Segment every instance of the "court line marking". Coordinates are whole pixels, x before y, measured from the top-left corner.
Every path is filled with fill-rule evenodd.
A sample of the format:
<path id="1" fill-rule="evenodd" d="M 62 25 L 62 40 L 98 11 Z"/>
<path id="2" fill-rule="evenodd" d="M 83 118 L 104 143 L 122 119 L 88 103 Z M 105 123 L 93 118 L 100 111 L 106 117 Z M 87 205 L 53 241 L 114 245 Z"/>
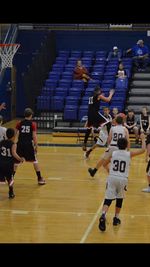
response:
<path id="1" fill-rule="evenodd" d="M 49 180 L 61 180 L 65 178 L 63 177 L 49 177 L 45 179 Z"/>
<path id="2" fill-rule="evenodd" d="M 29 213 L 29 211 L 21 210 L 12 210 L 12 214 L 18 214 L 25 215 Z"/>
<path id="3" fill-rule="evenodd" d="M 0 209 L 0 212 L 10 212 L 14 214 L 22 214 L 37 213 L 47 213 L 45 214 L 49 213 L 52 214 L 50 213 L 57 214 L 68 214 L 80 216 L 83 215 L 92 215 L 96 213 L 92 212 L 79 212 L 63 211 L 48 211 L 32 210 L 16 210 L 4 209 Z"/>
<path id="4" fill-rule="evenodd" d="M 46 213 L 63 214 L 71 214 L 79 216 L 84 215 L 95 215 L 94 218 L 96 215 L 96 213 L 101 211 L 103 203 L 102 201 L 102 203 L 98 210 L 95 214 L 95 212 L 83 212 L 79 211 L 75 212 L 69 211 L 54 211 L 50 210 L 52 211 L 46 210 L 45 211 L 39 210 L 18 210 L 14 209 L 16 210 L 6 209 L 0 209 L 0 212 L 10 212 L 15 214 L 16 213 L 20 214 L 35 213 Z M 132 218 L 134 217 L 132 216 L 137 217 L 150 217 L 150 214 L 131 214 L 121 213 L 121 216 L 128 216 Z M 110 216 L 114 215 L 114 213 L 109 212 L 108 215 Z"/>
<path id="5" fill-rule="evenodd" d="M 101 209 L 102 211 L 103 202 L 103 200 L 99 207 L 94 216 L 91 222 L 87 228 L 80 241 L 80 243 L 84 243 L 86 240 L 94 225 L 97 219 L 100 214 Z"/>

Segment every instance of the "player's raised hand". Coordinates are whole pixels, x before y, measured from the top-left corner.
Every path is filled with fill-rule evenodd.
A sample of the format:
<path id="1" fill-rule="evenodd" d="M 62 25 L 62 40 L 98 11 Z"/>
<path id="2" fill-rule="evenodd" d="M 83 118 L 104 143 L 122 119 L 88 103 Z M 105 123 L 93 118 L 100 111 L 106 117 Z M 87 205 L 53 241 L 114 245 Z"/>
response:
<path id="1" fill-rule="evenodd" d="M 108 92 L 112 95 L 116 92 L 114 91 L 116 90 L 112 89 Z"/>

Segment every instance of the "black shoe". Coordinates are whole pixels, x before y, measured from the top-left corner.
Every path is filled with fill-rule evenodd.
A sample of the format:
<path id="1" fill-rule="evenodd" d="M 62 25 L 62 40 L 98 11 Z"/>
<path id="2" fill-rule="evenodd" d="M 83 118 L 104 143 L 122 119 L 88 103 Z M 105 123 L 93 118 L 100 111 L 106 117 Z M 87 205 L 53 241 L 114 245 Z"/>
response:
<path id="1" fill-rule="evenodd" d="M 106 229 L 106 219 L 104 215 L 102 215 L 99 220 L 99 228 L 101 231 L 105 231 Z"/>
<path id="2" fill-rule="evenodd" d="M 95 169 L 89 168 L 88 171 L 93 178 L 96 172 Z"/>
<path id="3" fill-rule="evenodd" d="M 9 190 L 9 198 L 12 199 L 16 196 L 15 195 L 13 191 L 14 190 Z"/>
<path id="4" fill-rule="evenodd" d="M 39 179 L 38 180 L 38 184 L 41 185 L 45 185 L 46 183 L 45 179 L 42 177 Z"/>
<path id="5" fill-rule="evenodd" d="M 115 225 L 115 226 L 119 224 L 121 224 L 121 220 L 119 218 L 115 217 L 113 219 L 113 225 Z"/>

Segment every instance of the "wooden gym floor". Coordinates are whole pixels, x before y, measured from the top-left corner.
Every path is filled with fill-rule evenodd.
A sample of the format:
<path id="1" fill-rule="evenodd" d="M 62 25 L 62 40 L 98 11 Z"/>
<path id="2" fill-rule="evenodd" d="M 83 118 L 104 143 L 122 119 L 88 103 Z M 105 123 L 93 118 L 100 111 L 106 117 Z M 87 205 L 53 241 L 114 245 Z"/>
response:
<path id="1" fill-rule="evenodd" d="M 38 135 L 39 144 L 46 144 L 38 146 L 38 157 L 43 177 L 46 178 L 47 185 L 42 186 L 38 186 L 36 176 L 33 169 L 32 164 L 26 162 L 20 165 L 15 176 L 15 183 L 14 188 L 16 196 L 14 199 L 8 199 L 8 190 L 7 185 L 0 185 L 0 243 L 150 243 L 150 234 L 149 230 L 150 220 L 150 194 L 141 192 L 141 189 L 147 186 L 145 167 L 146 169 L 145 154 L 133 159 L 131 164 L 128 188 L 120 217 L 122 221 L 121 225 L 114 227 L 112 224 L 112 219 L 114 215 L 114 211 L 115 203 L 112 204 L 107 216 L 107 227 L 106 232 L 100 232 L 98 228 L 98 221 L 103 201 L 107 174 L 102 167 L 93 179 L 90 177 L 87 171 L 88 167 L 93 167 L 104 150 L 103 148 L 97 148 L 91 155 L 89 160 L 84 159 L 81 147 L 70 147 L 65 145 L 76 143 L 76 138 L 54 137 L 50 134 Z M 52 146 L 53 142 L 58 145 Z"/>

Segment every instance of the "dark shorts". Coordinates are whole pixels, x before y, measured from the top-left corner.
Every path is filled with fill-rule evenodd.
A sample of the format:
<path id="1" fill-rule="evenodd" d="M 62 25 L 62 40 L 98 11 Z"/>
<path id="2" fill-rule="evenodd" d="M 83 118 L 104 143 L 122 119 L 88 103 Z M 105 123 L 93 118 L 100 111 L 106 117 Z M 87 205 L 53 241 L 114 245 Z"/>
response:
<path id="1" fill-rule="evenodd" d="M 14 169 L 14 163 L 7 163 L 4 162 L 0 163 L 0 182 L 5 182 L 5 179 L 8 181 L 12 178 Z"/>
<path id="2" fill-rule="evenodd" d="M 87 125 L 88 128 L 92 127 L 97 128 L 101 126 L 101 123 L 102 125 L 105 121 L 106 123 L 106 120 L 102 115 L 101 113 L 90 113 L 92 114 L 88 114 L 88 118 Z"/>
<path id="3" fill-rule="evenodd" d="M 17 144 L 17 154 L 21 157 L 25 158 L 26 161 L 30 161 L 32 162 L 36 161 L 36 158 L 34 148 L 32 144 L 32 143 L 27 144 L 29 143 L 24 144 L 18 143 Z"/>
<path id="4" fill-rule="evenodd" d="M 146 145 L 150 144 L 150 134 L 148 134 L 147 137 L 146 141 Z"/>

